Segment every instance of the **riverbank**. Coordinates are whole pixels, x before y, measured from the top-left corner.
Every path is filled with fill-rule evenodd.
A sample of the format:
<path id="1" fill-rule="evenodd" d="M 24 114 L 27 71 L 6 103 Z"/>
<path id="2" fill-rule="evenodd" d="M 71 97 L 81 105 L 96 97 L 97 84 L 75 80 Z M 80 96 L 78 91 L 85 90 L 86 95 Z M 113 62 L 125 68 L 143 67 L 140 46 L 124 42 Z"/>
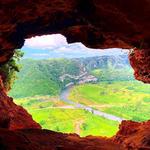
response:
<path id="1" fill-rule="evenodd" d="M 74 106 L 76 108 L 82 109 L 87 111 L 93 114 L 93 115 L 97 115 L 98 116 L 103 117 L 110 120 L 117 121 L 120 123 L 122 120 L 126 120 L 123 118 L 117 117 L 117 116 L 106 113 L 103 112 L 95 109 L 91 107 L 78 103 L 70 100 L 69 97 L 70 92 L 73 88 L 73 86 L 70 86 L 68 87 L 62 91 L 62 93 L 60 95 L 60 100 L 62 100 L 64 102 Z"/>

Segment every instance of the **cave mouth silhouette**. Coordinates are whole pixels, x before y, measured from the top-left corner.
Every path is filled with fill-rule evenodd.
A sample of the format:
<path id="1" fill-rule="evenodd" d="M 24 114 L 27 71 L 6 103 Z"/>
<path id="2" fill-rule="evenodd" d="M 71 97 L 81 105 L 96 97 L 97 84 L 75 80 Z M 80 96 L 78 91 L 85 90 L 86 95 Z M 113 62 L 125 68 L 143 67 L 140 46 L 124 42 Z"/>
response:
<path id="1" fill-rule="evenodd" d="M 94 1 L 87 0 L 87 2 L 84 6 L 84 1 L 77 0 L 73 0 L 66 2 L 65 0 L 50 2 L 52 1 L 30 1 L 30 3 L 22 1 L 10 0 L 6 1 L 2 0 L 1 15 L 1 35 L 0 42 L 1 40 L 0 64 L 7 62 L 13 55 L 14 49 L 23 47 L 24 39 L 37 35 L 57 33 L 61 33 L 67 37 L 68 42 L 75 42 L 79 39 L 87 46 L 94 48 L 109 48 L 113 46 L 125 48 L 140 47 L 142 46 L 143 50 L 136 49 L 134 55 L 130 56 L 129 59 L 134 71 L 135 78 L 146 83 L 150 83 L 150 70 L 149 39 L 150 35 L 149 28 L 150 23 L 149 20 L 150 14 L 149 12 L 150 4 L 147 0 L 125 1 L 116 0 L 116 1 Z M 12 99 L 6 95 L 6 91 L 0 91 L 0 107 L 1 105 L 0 114 L 0 127 L 6 127 L 6 131 L 2 129 L 0 136 L 0 142 L 3 149 L 34 149 L 50 149 L 73 149 L 71 150 L 83 149 L 149 149 L 150 146 L 149 141 L 150 121 L 140 123 L 129 121 L 124 121 L 121 123 L 119 132 L 113 138 L 98 138 L 94 137 L 84 138 L 77 138 L 77 136 L 55 133 L 39 129 L 40 128 L 28 113 L 21 107 L 14 104 Z M 0 72 L 0 86 L 3 86 L 3 81 Z M 144 110 L 150 110 L 146 105 Z M 28 128 L 35 128 L 32 130 L 28 130 Z M 15 129 L 22 129 L 21 132 Z M 4 126 L 5 122 L 9 126 Z M 126 148 L 120 148 L 121 145 Z M 125 107 L 124 112 L 128 109 Z M 139 114 L 142 118 L 144 115 Z M 148 103 L 147 99 L 144 103 Z M 111 143 L 115 143 L 114 147 Z M 107 142 L 108 139 L 111 142 Z"/>
<path id="2" fill-rule="evenodd" d="M 62 101 L 69 104 L 62 104 L 54 107 L 52 105 L 48 106 L 43 106 L 43 104 L 39 105 L 38 103 L 38 102 L 44 101 L 44 103 L 52 99 L 50 97 L 42 95 L 41 97 L 35 94 L 32 98 L 25 98 L 27 102 L 26 104 L 22 104 L 23 107 L 29 111 L 29 112 L 38 123 L 40 123 L 43 128 L 60 132 L 76 133 L 82 136 L 86 136 L 91 134 L 94 135 L 107 136 L 111 136 L 115 135 L 118 130 L 118 127 L 121 121 L 125 119 L 121 111 L 119 115 L 109 113 L 108 108 L 106 112 L 99 109 L 100 106 L 92 106 L 90 105 L 86 106 L 83 102 L 79 103 L 73 102 L 67 98 L 68 96 L 68 92 L 73 86 L 68 86 L 70 87 L 62 91 L 60 97 Z M 105 50 L 93 49 L 89 49 L 79 42 L 77 43 L 68 44 L 66 38 L 59 34 L 54 35 L 47 35 L 26 39 L 25 43 L 22 49 L 25 53 L 24 59 L 35 59 L 34 61 L 42 61 L 43 59 L 47 59 L 51 58 L 56 59 L 64 58 L 67 54 L 67 59 L 84 59 L 92 57 L 102 57 L 107 56 L 112 57 L 109 65 L 113 65 L 113 67 L 117 67 L 121 68 L 123 66 L 116 66 L 121 64 L 117 61 L 118 57 L 120 59 L 119 55 L 123 55 L 127 57 L 124 63 L 127 63 L 128 59 L 128 51 L 121 49 L 111 49 Z M 82 117 L 73 120 L 64 118 L 64 120 L 59 121 L 59 118 L 54 118 L 58 121 L 54 121 L 54 127 L 46 127 L 46 120 L 50 118 L 43 120 L 38 120 L 38 115 L 43 114 L 40 112 L 40 108 L 43 112 L 44 109 L 48 111 L 48 109 L 53 109 L 53 113 L 55 114 L 54 109 L 62 109 L 59 113 L 56 110 L 56 115 L 63 113 L 67 116 L 71 114 L 71 110 L 73 110 L 72 116 L 69 118 L 72 118 L 73 114 L 82 114 Z M 103 129 L 104 135 L 101 130 L 101 132 L 96 131 L 90 132 L 86 134 L 81 134 L 82 130 L 93 130 L 97 128 L 97 126 L 101 126 L 105 126 L 109 126 L 104 130 Z M 107 95 L 107 91 L 105 94 L 105 89 L 106 88 L 113 84 L 111 80 L 108 80 L 107 84 L 102 86 L 106 87 L 104 88 L 101 92 L 102 96 Z M 96 126 L 92 127 L 88 127 L 90 120 L 86 121 L 86 117 L 93 118 L 101 118 L 99 119 L 91 119 L 91 122 L 97 121 L 99 123 L 97 124 L 94 123 Z M 74 126 L 70 130 L 66 129 L 61 129 L 59 123 L 67 126 L 68 121 L 70 126 Z M 105 132 L 113 129 L 113 134 L 105 134 Z M 115 93 L 118 89 L 113 88 L 111 92 Z M 131 87 L 126 87 L 131 91 L 134 89 Z M 105 105 L 101 108 L 103 109 L 103 107 L 108 104 L 103 103 L 99 105 Z M 110 71 L 111 72 L 104 72 L 109 74 L 114 73 Z M 73 55 L 70 55 L 77 50 L 77 54 L 73 53 Z M 120 90 L 121 94 L 125 94 L 125 92 L 121 91 Z M 100 122 L 104 122 L 105 124 L 100 125 Z M 133 119 L 137 119 L 137 122 L 139 118 L 134 117 Z M 111 128 L 115 124 L 115 129 Z M 40 106 L 35 107 L 36 103 Z M 17 104 L 21 104 L 17 100 Z M 29 64 L 33 62 L 30 60 Z M 109 59 L 105 61 L 108 63 Z M 124 106 L 121 108 L 123 109 L 126 107 Z M 110 78 L 114 78 L 111 75 Z M 28 87 L 27 89 L 33 89 Z M 49 118 L 51 115 L 49 112 Z M 80 110 L 82 112 L 77 112 Z M 137 105 L 139 104 L 141 103 L 137 103 Z M 32 105 L 34 106 L 32 109 Z M 35 111 L 37 115 L 36 117 Z M 132 73 L 133 76 L 133 70 Z"/>

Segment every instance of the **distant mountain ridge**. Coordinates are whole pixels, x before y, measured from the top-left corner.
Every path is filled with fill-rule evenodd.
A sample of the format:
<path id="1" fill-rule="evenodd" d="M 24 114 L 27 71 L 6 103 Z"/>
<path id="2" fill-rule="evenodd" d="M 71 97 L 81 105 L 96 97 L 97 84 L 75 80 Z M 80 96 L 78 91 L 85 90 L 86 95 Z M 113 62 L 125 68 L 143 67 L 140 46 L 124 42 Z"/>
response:
<path id="1" fill-rule="evenodd" d="M 24 53 L 25 53 L 24 58 L 44 59 L 53 58 L 79 58 L 83 57 L 85 58 L 89 57 L 102 56 L 108 56 L 112 55 L 115 56 L 127 54 L 129 52 L 126 50 L 114 48 L 112 49 L 104 49 L 106 50 L 98 49 L 91 49 L 86 47 L 81 43 L 77 42 L 79 43 L 66 44 L 59 46 L 42 48 L 33 48 L 24 46 L 22 49 Z"/>
<path id="2" fill-rule="evenodd" d="M 94 57 L 80 58 L 76 58 L 72 60 L 78 61 L 85 66 L 90 69 L 94 69 L 99 68 L 103 69 L 103 68 L 105 69 L 110 67 L 110 64 L 113 68 L 118 69 L 116 68 L 121 68 L 130 67 L 130 63 L 128 57 L 128 55 L 124 55 L 126 54 L 122 55 L 118 55 L 116 56 L 112 55 L 108 56 L 109 55 L 99 56 Z"/>

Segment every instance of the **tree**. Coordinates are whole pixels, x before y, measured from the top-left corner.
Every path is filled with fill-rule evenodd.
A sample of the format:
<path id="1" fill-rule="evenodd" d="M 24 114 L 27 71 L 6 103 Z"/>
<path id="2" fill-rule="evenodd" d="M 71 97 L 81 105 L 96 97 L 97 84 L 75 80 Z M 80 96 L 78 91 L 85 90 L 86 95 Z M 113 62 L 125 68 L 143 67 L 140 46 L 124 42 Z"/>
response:
<path id="1" fill-rule="evenodd" d="M 25 54 L 20 50 L 15 50 L 13 57 L 6 63 L 0 66 L 0 71 L 4 76 L 4 77 L 3 81 L 5 90 L 8 91 L 10 90 L 16 78 L 17 78 L 17 74 L 15 73 L 19 72 L 21 67 L 18 63 L 23 56 Z"/>

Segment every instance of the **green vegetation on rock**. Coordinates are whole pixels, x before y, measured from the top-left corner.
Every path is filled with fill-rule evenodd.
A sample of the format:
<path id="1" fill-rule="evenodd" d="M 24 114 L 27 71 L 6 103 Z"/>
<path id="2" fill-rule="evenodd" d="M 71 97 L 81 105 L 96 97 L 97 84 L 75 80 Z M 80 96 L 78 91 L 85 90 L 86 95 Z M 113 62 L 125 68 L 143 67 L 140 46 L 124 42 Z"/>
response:
<path id="1" fill-rule="evenodd" d="M 15 50 L 13 57 L 6 63 L 0 66 L 0 71 L 1 73 L 4 77 L 4 84 L 6 91 L 9 91 L 11 88 L 14 82 L 17 77 L 17 72 L 21 71 L 20 70 L 19 60 L 20 60 L 22 56 L 23 58 L 23 52 L 20 50 Z"/>

